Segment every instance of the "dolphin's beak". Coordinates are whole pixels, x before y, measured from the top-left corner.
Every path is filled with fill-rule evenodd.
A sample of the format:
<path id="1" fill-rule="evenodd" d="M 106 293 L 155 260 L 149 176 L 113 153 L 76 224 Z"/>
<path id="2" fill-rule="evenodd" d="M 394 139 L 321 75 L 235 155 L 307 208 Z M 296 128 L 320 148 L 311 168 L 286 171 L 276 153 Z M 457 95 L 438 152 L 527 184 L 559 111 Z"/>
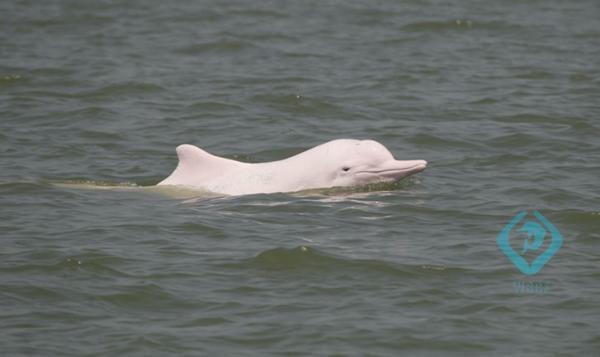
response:
<path id="1" fill-rule="evenodd" d="M 398 180 L 404 177 L 423 171 L 427 165 L 427 161 L 423 160 L 389 160 L 376 167 L 356 172 L 360 175 L 372 175 L 377 176 L 385 180 Z"/>

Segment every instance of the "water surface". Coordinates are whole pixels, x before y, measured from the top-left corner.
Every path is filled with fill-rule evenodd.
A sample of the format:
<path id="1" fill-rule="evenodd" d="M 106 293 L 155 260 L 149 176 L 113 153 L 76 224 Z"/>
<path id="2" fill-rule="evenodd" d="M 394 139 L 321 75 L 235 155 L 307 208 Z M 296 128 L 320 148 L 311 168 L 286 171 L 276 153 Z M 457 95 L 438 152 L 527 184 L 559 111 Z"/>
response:
<path id="1" fill-rule="evenodd" d="M 0 3 L 0 344 L 5 355 L 409 355 L 504 356 L 593 355 L 600 349 L 599 264 L 600 67 L 600 10 L 597 1 L 309 1 L 305 2 L 179 1 L 174 3 L 155 1 L 14 1 Z M 398 159 L 427 159 L 428 170 L 392 186 L 364 190 L 221 197 L 168 194 L 147 189 L 167 176 L 176 165 L 175 146 L 192 143 L 220 156 L 251 162 L 281 159 L 334 138 L 370 138 L 385 144 Z M 526 278 L 496 246 L 496 236 L 518 211 L 539 210 L 564 235 L 563 246 L 537 275 Z M 523 291 L 518 285 L 543 283 L 544 291 Z"/>

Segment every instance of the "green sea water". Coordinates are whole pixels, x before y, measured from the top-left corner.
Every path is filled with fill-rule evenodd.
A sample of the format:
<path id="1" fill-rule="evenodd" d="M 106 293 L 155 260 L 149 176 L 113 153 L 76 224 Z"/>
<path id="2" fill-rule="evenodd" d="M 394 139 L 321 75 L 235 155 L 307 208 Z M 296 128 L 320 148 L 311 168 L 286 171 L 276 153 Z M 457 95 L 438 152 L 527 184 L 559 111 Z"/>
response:
<path id="1" fill-rule="evenodd" d="M 267 355 L 424 356 L 594 356 L 600 351 L 600 96 L 600 4 L 596 1 L 420 1 L 26 1 L 0 1 L 0 354 L 8 356 L 263 356 Z M 383 144 L 399 159 L 424 159 L 430 163 L 425 171 L 395 184 L 353 189 L 230 197 L 150 187 L 169 175 L 176 165 L 175 146 L 192 143 L 220 156 L 248 162 L 279 160 L 335 138 L 375 139 Z M 563 236 L 562 246 L 536 276 L 526 276 L 500 251 L 495 238 L 512 218 L 520 211 L 541 212 Z M 514 232 L 512 244 L 519 253 L 526 236 Z"/>

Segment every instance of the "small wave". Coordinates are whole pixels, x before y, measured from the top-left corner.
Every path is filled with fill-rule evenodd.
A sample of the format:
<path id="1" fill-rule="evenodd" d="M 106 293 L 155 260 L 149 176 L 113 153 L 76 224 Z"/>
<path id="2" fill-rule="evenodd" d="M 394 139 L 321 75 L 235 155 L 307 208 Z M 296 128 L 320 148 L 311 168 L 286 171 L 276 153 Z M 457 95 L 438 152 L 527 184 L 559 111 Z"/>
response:
<path id="1" fill-rule="evenodd" d="M 519 164 L 524 163 L 530 160 L 529 156 L 507 153 L 499 153 L 481 157 L 477 157 L 465 156 L 461 162 L 461 164 L 470 165 L 474 165 L 477 167 L 482 167 L 495 166 L 505 164 Z"/>
<path id="2" fill-rule="evenodd" d="M 188 320 L 185 320 L 181 322 L 176 322 L 175 326 L 182 328 L 196 328 L 209 326 L 213 326 L 225 324 L 233 323 L 233 321 L 223 317 L 219 316 L 215 316 L 213 317 L 204 317 L 196 318 Z"/>
<path id="3" fill-rule="evenodd" d="M 157 284 L 151 283 L 142 284 L 133 286 L 115 287 L 118 292 L 95 296 L 96 299 L 107 302 L 114 305 L 128 308 L 141 309 L 145 309 L 151 307 L 159 307 L 164 308 L 181 306 L 182 302 L 174 295 L 170 293 Z"/>
<path id="4" fill-rule="evenodd" d="M 510 148 L 531 146 L 541 141 L 537 137 L 531 134 L 523 133 L 514 133 L 512 134 L 502 135 L 494 138 L 488 141 L 489 145 L 495 147 L 508 147 Z"/>
<path id="5" fill-rule="evenodd" d="M 194 55 L 214 52 L 219 53 L 234 53 L 250 48 L 255 47 L 251 43 L 243 41 L 235 40 L 219 40 L 221 41 L 206 42 L 192 45 L 180 48 L 176 50 L 177 53 L 189 55 Z"/>
<path id="6" fill-rule="evenodd" d="M 156 84 L 140 82 L 125 82 L 121 83 L 113 84 L 94 90 L 75 95 L 76 97 L 83 98 L 96 98 L 116 96 L 139 95 L 143 94 L 160 92 L 165 90 L 164 88 Z"/>
<path id="7" fill-rule="evenodd" d="M 526 72 L 515 75 L 514 78 L 520 79 L 533 80 L 542 80 L 551 79 L 555 78 L 555 74 L 550 72 L 538 70 L 532 70 Z"/>
<path id="8" fill-rule="evenodd" d="M 129 182 L 120 182 L 118 183 L 105 181 L 87 180 L 67 180 L 61 181 L 51 182 L 51 185 L 58 187 L 64 188 L 75 189 L 121 189 L 142 188 L 139 186 L 135 183 Z"/>
<path id="9" fill-rule="evenodd" d="M 54 288 L 39 286 L 35 286 L 31 284 L 24 283 L 22 284 L 16 284 L 10 285 L 10 290 L 4 285 L 0 285 L 1 290 L 2 288 L 1 296 L 10 298 L 11 299 L 23 302 L 56 301 L 64 301 L 66 297 L 64 290 L 52 289 Z"/>
<path id="10" fill-rule="evenodd" d="M 436 32 L 449 30 L 462 28 L 464 29 L 471 28 L 475 25 L 472 20 L 468 20 L 456 19 L 457 20 L 437 21 L 420 21 L 411 23 L 404 26 L 403 27 L 404 30 L 418 32 L 428 31 L 429 32 Z"/>
<path id="11" fill-rule="evenodd" d="M 107 141 L 112 140 L 116 141 L 121 140 L 123 139 L 123 135 L 118 132 L 109 132 L 97 130 L 84 130 L 78 135 L 81 137 L 86 139 L 90 139 L 107 140 Z"/>
<path id="12" fill-rule="evenodd" d="M 0 74 L 0 86 L 5 85 L 17 83 L 24 80 L 24 78 L 19 74 Z"/>
<path id="13" fill-rule="evenodd" d="M 241 106 L 235 104 L 229 103 L 220 102 L 212 101 L 205 101 L 193 103 L 186 108 L 194 112 L 200 111 L 203 112 L 218 112 L 235 111 L 239 111 L 243 109 Z"/>
<path id="14" fill-rule="evenodd" d="M 495 117 L 494 120 L 499 122 L 510 123 L 544 124 L 563 125 L 579 130 L 592 130 L 596 128 L 586 119 L 581 117 L 573 116 L 555 115 L 557 116 L 544 115 L 532 113 L 522 113 L 513 115 Z"/>
<path id="15" fill-rule="evenodd" d="M 45 17 L 42 19 L 35 19 L 27 21 L 27 25 L 37 28 L 49 30 L 57 28 L 71 28 L 74 26 L 88 26 L 92 27 L 99 26 L 104 26 L 111 23 L 115 18 L 112 16 L 106 16 L 95 14 L 86 13 L 81 15 L 75 16 L 49 17 Z"/>
<path id="16" fill-rule="evenodd" d="M 229 12 L 230 15 L 234 15 L 241 16 L 245 18 L 252 17 L 273 19 L 286 18 L 290 16 L 286 13 L 282 12 L 271 9 L 265 9 L 253 8 L 251 9 L 247 9 L 233 10 Z"/>
<path id="17" fill-rule="evenodd" d="M 480 105 L 484 105 L 495 104 L 499 102 L 499 100 L 494 98 L 488 97 L 483 97 L 483 98 L 471 101 L 470 104 Z"/>
<path id="18" fill-rule="evenodd" d="M 370 259 L 354 259 L 326 254 L 308 246 L 299 246 L 294 248 L 276 248 L 263 251 L 253 258 L 241 263 L 227 265 L 231 268 L 245 268 L 250 267 L 261 270 L 277 272 L 297 272 L 316 271 L 320 273 L 331 272 L 344 272 L 384 274 L 404 278 L 418 277 L 424 274 L 450 274 L 463 273 L 464 269 L 441 266 L 423 265 L 394 264 L 386 261 Z"/>
<path id="19" fill-rule="evenodd" d="M 77 119 L 83 119 L 92 117 L 95 118 L 100 118 L 104 117 L 105 118 L 113 117 L 118 114 L 109 108 L 105 107 L 97 106 L 88 106 L 84 107 L 66 111 L 62 114 L 66 117 Z"/>
<path id="20" fill-rule="evenodd" d="M 522 31 L 523 27 L 521 24 L 509 23 L 502 21 L 482 21 L 467 19 L 452 19 L 442 21 L 438 20 L 430 21 L 419 21 L 408 24 L 402 27 L 404 30 L 412 32 L 442 32 L 454 30 L 460 30 L 481 29 L 495 31 Z"/>
<path id="21" fill-rule="evenodd" d="M 254 95 L 251 100 L 281 109 L 290 109 L 295 112 L 304 113 L 321 113 L 341 112 L 342 108 L 323 99 L 308 97 L 302 95 L 296 94 L 278 95 L 271 94 L 267 95 Z"/>
<path id="22" fill-rule="evenodd" d="M 74 256 L 63 258 L 59 260 L 54 259 L 55 252 L 28 252 L 21 257 L 29 263 L 25 264 L 6 266 L 0 270 L 4 273 L 18 274 L 27 273 L 45 273 L 43 274 L 84 270 L 93 274 L 114 277 L 127 277 L 129 275 L 112 267 L 126 260 L 119 257 L 93 253 L 87 253 L 82 256 Z"/>
<path id="23" fill-rule="evenodd" d="M 251 264 L 257 267 L 270 270 L 273 269 L 292 269 L 302 267 L 330 266 L 341 262 L 339 259 L 318 253 L 315 249 L 304 246 L 300 246 L 292 249 L 276 248 L 264 251 L 258 254 L 251 262 Z"/>
<path id="24" fill-rule="evenodd" d="M 600 211 L 595 212 L 593 211 L 569 210 L 562 213 L 559 219 L 557 219 L 561 224 L 575 226 L 582 232 L 588 232 L 580 235 L 581 241 L 593 242 L 595 239 L 594 234 L 600 233 Z M 567 199 L 574 199 L 575 195 L 569 195 Z"/>
<path id="25" fill-rule="evenodd" d="M 46 189 L 47 185 L 43 183 L 39 182 L 29 182 L 25 181 L 21 182 L 10 181 L 6 182 L 0 182 L 0 191 L 3 195 L 10 194 L 16 194 L 18 195 L 26 193 L 31 193 Z"/>
<path id="26" fill-rule="evenodd" d="M 410 185 L 414 184 L 418 179 L 414 176 L 410 176 L 401 180 L 392 182 L 380 182 L 357 186 L 343 187 L 337 187 L 313 189 L 305 190 L 293 193 L 294 195 L 301 196 L 307 195 L 328 196 L 353 196 L 357 195 L 362 196 L 365 194 L 377 192 L 395 191 L 403 189 Z"/>
<path id="27" fill-rule="evenodd" d="M 448 148 L 448 147 L 467 148 L 478 148 L 478 145 L 468 141 L 455 139 L 450 139 L 447 137 L 442 137 L 431 134 L 418 134 L 413 137 L 409 139 L 410 142 L 421 145 L 426 146 L 432 146 Z"/>
<path id="28" fill-rule="evenodd" d="M 76 93 L 71 93 L 66 91 L 46 90 L 40 90 L 38 89 L 25 92 L 23 93 L 30 96 L 47 97 L 51 98 L 88 99 L 101 99 L 115 97 L 137 96 L 159 92 L 165 90 L 164 88 L 156 84 L 136 82 L 126 82 L 124 83 L 112 84 L 96 89 L 84 91 L 80 91 Z"/>

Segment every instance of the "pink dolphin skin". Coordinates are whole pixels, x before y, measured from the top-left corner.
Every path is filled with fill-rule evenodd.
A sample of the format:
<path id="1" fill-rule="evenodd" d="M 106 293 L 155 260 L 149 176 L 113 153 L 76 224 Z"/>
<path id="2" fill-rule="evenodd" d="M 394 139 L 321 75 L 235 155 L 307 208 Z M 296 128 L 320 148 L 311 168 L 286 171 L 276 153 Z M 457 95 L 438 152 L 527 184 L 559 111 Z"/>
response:
<path id="1" fill-rule="evenodd" d="M 291 157 L 277 161 L 261 163 L 245 163 L 213 155 L 193 145 L 183 144 L 176 148 L 179 161 L 178 165 L 171 175 L 157 185 L 174 185 L 200 189 L 228 195 L 241 195 L 262 193 L 291 192 L 321 188 L 357 186 L 371 183 L 396 181 L 424 170 L 428 163 L 423 160 L 395 160 L 392 154 L 381 144 L 372 140 L 338 139 L 317 146 Z"/>

